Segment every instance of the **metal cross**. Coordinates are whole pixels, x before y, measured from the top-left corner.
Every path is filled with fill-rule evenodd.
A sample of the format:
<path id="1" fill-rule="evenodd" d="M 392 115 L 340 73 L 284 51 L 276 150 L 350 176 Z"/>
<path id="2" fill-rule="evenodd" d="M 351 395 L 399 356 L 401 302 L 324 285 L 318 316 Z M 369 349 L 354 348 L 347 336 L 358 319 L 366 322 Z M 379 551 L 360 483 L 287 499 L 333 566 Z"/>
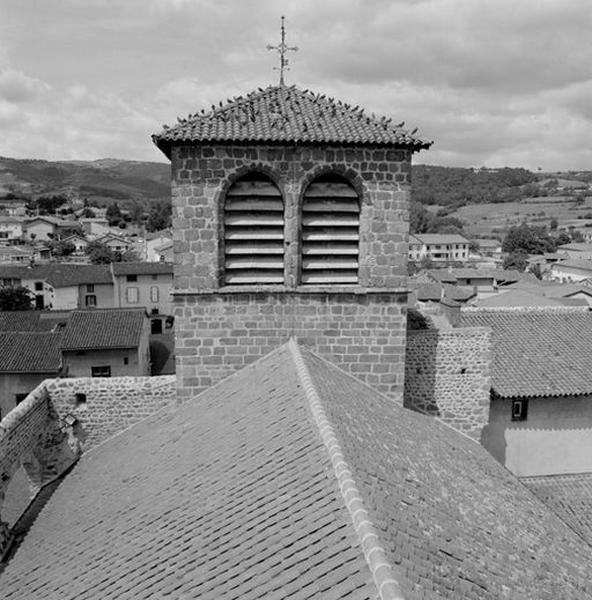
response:
<path id="1" fill-rule="evenodd" d="M 274 67 L 274 70 L 280 70 L 280 85 L 284 85 L 284 71 L 289 70 L 288 61 L 285 56 L 287 51 L 299 51 L 297 46 L 290 47 L 286 45 L 285 41 L 285 37 L 284 16 L 281 16 L 281 42 L 279 45 L 275 46 L 268 44 L 267 47 L 268 50 L 275 50 L 279 53 L 280 57 L 280 67 Z"/>

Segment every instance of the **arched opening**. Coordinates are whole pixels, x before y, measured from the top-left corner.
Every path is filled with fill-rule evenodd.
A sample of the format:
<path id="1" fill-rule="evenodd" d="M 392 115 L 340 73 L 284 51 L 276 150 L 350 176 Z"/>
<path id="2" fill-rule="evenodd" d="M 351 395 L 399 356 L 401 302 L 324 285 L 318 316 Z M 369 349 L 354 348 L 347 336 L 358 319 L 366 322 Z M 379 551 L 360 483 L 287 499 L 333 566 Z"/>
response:
<path id="1" fill-rule="evenodd" d="M 284 280 L 284 204 L 280 191 L 270 178 L 260 172 L 251 172 L 238 179 L 229 189 L 226 195 L 224 209 L 224 284 L 282 284 Z"/>
<path id="2" fill-rule="evenodd" d="M 357 192 L 345 178 L 339 175 L 331 173 L 319 177 L 312 181 L 305 191 L 302 204 L 301 273 L 301 283 L 306 284 L 358 284 L 359 252 L 359 230 L 360 202 Z"/>

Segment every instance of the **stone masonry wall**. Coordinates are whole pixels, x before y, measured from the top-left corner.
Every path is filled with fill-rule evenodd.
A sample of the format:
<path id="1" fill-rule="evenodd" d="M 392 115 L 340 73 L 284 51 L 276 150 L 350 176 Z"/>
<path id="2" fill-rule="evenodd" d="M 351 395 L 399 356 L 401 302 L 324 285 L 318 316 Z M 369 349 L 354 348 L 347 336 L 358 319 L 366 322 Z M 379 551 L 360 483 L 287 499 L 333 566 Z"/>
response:
<path id="1" fill-rule="evenodd" d="M 43 382 L 32 392 L 0 422 L 0 559 L 10 540 L 10 531 L 2 519 L 2 510 L 7 489 L 12 477 L 22 465 L 25 469 L 29 478 L 32 496 L 43 485 L 62 473 L 76 460 L 77 455 L 68 444 L 68 435 L 50 404 L 49 396 Z"/>
<path id="2" fill-rule="evenodd" d="M 404 363 L 407 248 L 411 161 L 411 150 L 362 147 L 233 145 L 201 146 L 173 146 L 172 155 L 172 186 L 175 266 L 174 290 L 176 345 L 176 367 L 179 399 L 186 399 L 293 337 L 385 393 L 401 397 Z M 222 286 L 224 247 L 223 217 L 225 193 L 237 178 L 251 171 L 259 171 L 270 177 L 281 191 L 284 203 L 284 285 Z M 330 171 L 346 177 L 357 192 L 361 203 L 359 238 L 359 286 L 320 286 L 300 285 L 300 208 L 307 185 L 315 178 Z"/>
<path id="3" fill-rule="evenodd" d="M 180 402 L 191 397 L 294 337 L 301 343 L 402 403 L 405 338 L 404 314 L 407 297 L 403 294 L 386 294 L 282 293 L 262 291 L 258 293 L 203 294 L 184 297 L 177 308 L 175 320 L 178 391 Z"/>
<path id="4" fill-rule="evenodd" d="M 290 146 L 221 146 L 175 146 L 172 151 L 172 186 L 175 270 L 174 286 L 178 290 L 209 290 L 218 288 L 222 279 L 223 239 L 223 214 L 225 193 L 235 180 L 249 171 L 259 171 L 269 176 L 282 192 L 285 208 L 285 284 L 290 290 L 298 286 L 300 234 L 300 207 L 307 184 L 322 173 L 333 172 L 343 175 L 354 186 L 361 200 L 359 275 L 361 288 L 397 288 L 406 283 L 408 218 L 410 189 L 411 153 L 409 149 L 403 149 Z"/>
<path id="5" fill-rule="evenodd" d="M 406 349 L 404 402 L 405 406 L 440 418 L 454 427 L 477 440 L 481 440 L 482 431 L 489 421 L 490 390 L 491 384 L 491 329 L 478 327 L 447 330 L 432 329 L 408 332 Z"/>
<path id="6" fill-rule="evenodd" d="M 175 376 L 155 377 L 74 378 L 66 378 L 46 380 L 45 385 L 52 405 L 62 420 L 71 414 L 77 421 L 73 432 L 82 450 L 87 450 L 175 401 Z"/>

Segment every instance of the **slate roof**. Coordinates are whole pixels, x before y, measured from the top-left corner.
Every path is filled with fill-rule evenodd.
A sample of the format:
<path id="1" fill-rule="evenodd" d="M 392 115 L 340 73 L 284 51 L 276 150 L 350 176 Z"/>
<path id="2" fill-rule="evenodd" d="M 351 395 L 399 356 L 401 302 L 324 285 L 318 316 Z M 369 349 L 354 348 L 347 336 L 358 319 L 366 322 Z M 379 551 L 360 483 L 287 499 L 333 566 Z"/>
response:
<path id="1" fill-rule="evenodd" d="M 444 283 L 435 283 L 420 284 L 416 289 L 417 300 L 422 301 L 434 301 L 439 302 L 444 297 L 455 301 L 464 302 L 476 296 L 476 292 L 472 287 L 464 286 L 452 285 Z"/>
<path id="2" fill-rule="evenodd" d="M 62 350 L 85 350 L 117 348 L 134 348 L 139 345 L 146 317 L 144 309 L 95 309 L 87 310 L 73 311 L 71 316 L 65 328 L 60 346 Z"/>
<path id="3" fill-rule="evenodd" d="M 182 405 L 159 412 L 84 455 L 44 507 L 0 579 L 4 599 L 161 598 L 230 600 L 238 598 L 352 600 L 383 598 L 470 600 L 565 598 L 582 600 L 592 595 L 590 547 L 476 443 L 433 418 L 404 409 L 334 366 L 290 343 Z"/>
<path id="4" fill-rule="evenodd" d="M 1 332 L 0 337 L 0 373 L 48 373 L 57 374 L 61 367 L 61 356 L 59 351 L 60 333 L 34 332 Z"/>
<path id="5" fill-rule="evenodd" d="M 590 344 L 592 337 L 592 312 L 584 308 L 551 307 L 547 308 L 505 309 L 465 308 L 461 311 L 459 327 L 490 326 L 493 331 L 492 341 L 493 345 L 492 388 L 501 397 L 560 396 L 592 393 L 592 350 Z"/>
<path id="6" fill-rule="evenodd" d="M 373 145 L 409 147 L 416 151 L 428 148 L 433 143 L 422 140 L 414 130 L 410 132 L 401 125 L 391 124 L 391 120 L 368 115 L 361 108 L 353 107 L 331 98 L 292 86 L 279 85 L 253 91 L 244 97 L 235 98 L 212 108 L 209 112 L 191 114 L 185 119 L 179 119 L 177 124 L 171 127 L 165 126 L 162 132 L 151 137 L 162 152 L 170 158 L 170 148 L 175 143 L 247 142 L 252 143 L 330 143 L 360 145 Z"/>
<path id="7" fill-rule="evenodd" d="M 57 326 L 64 324 L 69 319 L 70 313 L 61 311 L 41 312 L 39 311 L 29 310 L 27 311 L 0 311 L 0 332 L 50 332 Z"/>
<path id="8" fill-rule="evenodd" d="M 521 481 L 543 502 L 561 518 L 569 526 L 580 535 L 588 544 L 592 545 L 592 473 L 554 475 L 522 478 Z"/>
<path id="9" fill-rule="evenodd" d="M 173 264 L 164 262 L 118 262 L 113 264 L 113 271 L 116 276 L 123 275 L 129 275 L 133 274 L 140 275 L 163 274 L 173 274 Z"/>

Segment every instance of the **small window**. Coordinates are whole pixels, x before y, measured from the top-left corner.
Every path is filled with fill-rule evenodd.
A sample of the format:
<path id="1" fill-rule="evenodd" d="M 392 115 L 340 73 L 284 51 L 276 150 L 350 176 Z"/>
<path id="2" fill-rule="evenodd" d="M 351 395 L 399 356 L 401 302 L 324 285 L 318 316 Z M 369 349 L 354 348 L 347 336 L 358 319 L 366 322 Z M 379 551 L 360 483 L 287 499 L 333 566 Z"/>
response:
<path id="1" fill-rule="evenodd" d="M 156 286 L 151 286 L 150 291 L 150 298 L 151 302 L 158 302 L 159 300 L 159 288 Z"/>
<path id="2" fill-rule="evenodd" d="M 97 366 L 95 367 L 91 367 L 91 376 L 94 377 L 111 377 L 111 367 L 109 366 Z"/>
<path id="3" fill-rule="evenodd" d="M 35 282 L 35 291 L 42 291 L 43 289 L 43 282 Z"/>
<path id="4" fill-rule="evenodd" d="M 512 410 L 511 421 L 527 421 L 528 404 L 528 400 L 524 399 L 518 400 L 512 400 Z"/>
<path id="5" fill-rule="evenodd" d="M 127 288 L 126 289 L 126 299 L 127 303 L 131 304 L 135 304 L 139 302 L 139 288 L 137 287 L 129 287 Z"/>
<path id="6" fill-rule="evenodd" d="M 151 279 L 152 277 L 152 280 L 156 281 L 158 278 L 158 274 L 152 274 Z"/>
<path id="7" fill-rule="evenodd" d="M 88 307 L 96 307 L 97 305 L 96 295 L 86 295 L 85 298 L 85 306 Z"/>
<path id="8" fill-rule="evenodd" d="M 87 402 L 86 394 L 82 393 L 76 393 L 75 396 L 75 408 L 79 408 L 85 406 L 86 406 Z"/>
<path id="9" fill-rule="evenodd" d="M 94 284 L 88 284 L 87 283 L 86 288 L 87 293 L 94 293 L 95 289 L 94 288 Z"/>
<path id="10" fill-rule="evenodd" d="M 123 363 L 124 365 L 128 365 L 129 363 L 129 359 L 128 357 L 124 357 L 123 359 Z"/>
<path id="11" fill-rule="evenodd" d="M 135 274 L 131 274 L 133 275 L 127 275 L 126 277 L 126 281 L 129 282 L 137 282 L 137 275 Z"/>
<path id="12" fill-rule="evenodd" d="M 15 399 L 16 405 L 18 405 L 29 395 L 26 393 L 18 393 L 16 394 L 15 395 Z"/>

